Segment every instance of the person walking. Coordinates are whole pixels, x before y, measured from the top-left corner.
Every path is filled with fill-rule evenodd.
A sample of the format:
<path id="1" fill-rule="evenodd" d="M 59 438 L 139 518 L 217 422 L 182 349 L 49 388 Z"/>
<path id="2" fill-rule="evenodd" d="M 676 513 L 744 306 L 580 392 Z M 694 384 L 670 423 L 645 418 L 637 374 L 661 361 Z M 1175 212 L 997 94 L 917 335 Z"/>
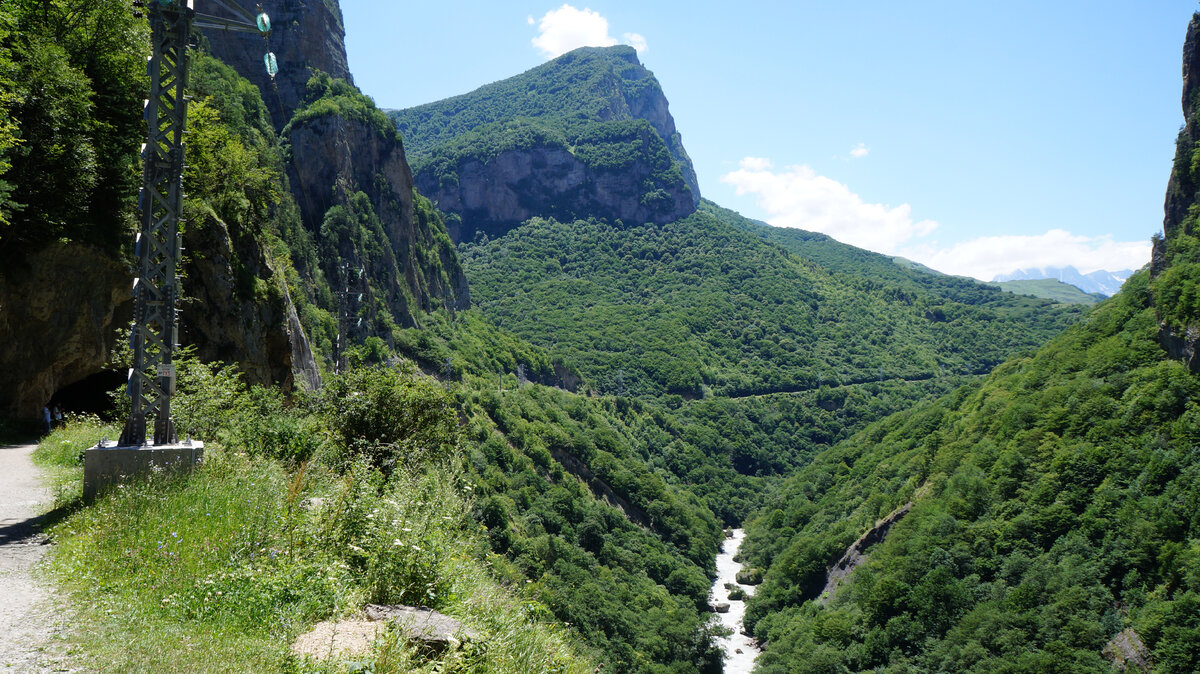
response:
<path id="1" fill-rule="evenodd" d="M 51 431 L 52 425 L 52 417 L 51 412 L 48 406 L 43 406 L 42 413 L 44 430 L 47 436 Z"/>

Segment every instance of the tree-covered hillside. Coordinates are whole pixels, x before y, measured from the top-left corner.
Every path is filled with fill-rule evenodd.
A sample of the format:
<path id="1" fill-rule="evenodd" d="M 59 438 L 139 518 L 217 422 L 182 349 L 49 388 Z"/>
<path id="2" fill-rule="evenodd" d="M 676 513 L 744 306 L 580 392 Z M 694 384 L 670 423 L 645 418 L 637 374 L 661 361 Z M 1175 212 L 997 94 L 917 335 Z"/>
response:
<path id="1" fill-rule="evenodd" d="M 1056 307 L 1047 301 L 1016 296 L 970 281 L 905 272 L 886 258 L 868 259 L 854 269 L 796 256 L 741 227 L 731 226 L 737 215 L 709 208 L 685 219 L 664 225 L 622 226 L 599 221 L 559 222 L 537 218 L 502 237 L 459 246 L 477 306 L 500 326 L 549 349 L 591 379 L 603 392 L 627 395 L 741 396 L 816 389 L 820 386 L 893 380 L 921 381 L 948 374 L 983 374 L 1013 353 L 1040 344 L 1082 314 L 1081 309 Z M 847 257 L 866 252 L 834 243 L 834 249 Z"/>
<path id="2" fill-rule="evenodd" d="M 1200 384 L 1193 355 L 1200 305 L 1195 301 L 1200 255 L 1194 232 L 1196 217 L 1197 99 L 1185 78 L 1185 129 L 1181 131 L 1167 198 L 1167 221 L 1150 270 L 1136 273 L 1118 293 L 1036 353 L 1007 361 L 982 382 L 877 423 L 822 454 L 768 496 L 766 506 L 749 522 L 744 557 L 766 573 L 746 620 L 767 648 L 759 662 L 762 672 L 849 671 L 1104 672 L 1133 667 L 1139 671 L 1190 672 L 1200 670 Z M 1185 59 L 1200 59 L 1200 17 L 1189 28 Z M 849 553 L 852 546 L 867 559 L 855 570 Z"/>
<path id="3" fill-rule="evenodd" d="M 750 628 L 768 644 L 762 663 L 765 672 L 860 670 L 891 666 L 896 671 L 1024 671 L 1045 669 L 1108 671 L 1099 651 L 1123 628 L 1134 627 L 1165 671 L 1193 671 L 1198 663 L 1196 605 L 1200 600 L 1197 456 L 1200 383 L 1181 364 L 1166 357 L 1156 342 L 1157 323 L 1143 272 L 1120 294 L 1036 354 L 1008 362 L 980 384 L 880 422 L 820 456 L 781 487 L 750 525 L 744 555 L 767 574 L 750 610 Z M 825 606 L 818 602 L 829 567 L 864 531 L 909 501 L 916 504 Z"/>

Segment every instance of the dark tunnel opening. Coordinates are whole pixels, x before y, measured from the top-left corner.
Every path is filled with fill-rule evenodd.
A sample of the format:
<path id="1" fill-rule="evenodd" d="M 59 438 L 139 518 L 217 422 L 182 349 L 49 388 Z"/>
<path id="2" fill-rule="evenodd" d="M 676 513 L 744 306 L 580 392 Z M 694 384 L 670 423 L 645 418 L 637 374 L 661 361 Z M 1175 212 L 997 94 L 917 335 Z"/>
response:
<path id="1" fill-rule="evenodd" d="M 115 370 L 106 370 L 92 374 L 79 381 L 59 389 L 52 397 L 52 404 L 58 404 L 64 413 L 83 414 L 94 414 L 106 419 L 110 418 L 116 410 L 110 392 L 124 386 L 126 382 L 126 373 Z"/>

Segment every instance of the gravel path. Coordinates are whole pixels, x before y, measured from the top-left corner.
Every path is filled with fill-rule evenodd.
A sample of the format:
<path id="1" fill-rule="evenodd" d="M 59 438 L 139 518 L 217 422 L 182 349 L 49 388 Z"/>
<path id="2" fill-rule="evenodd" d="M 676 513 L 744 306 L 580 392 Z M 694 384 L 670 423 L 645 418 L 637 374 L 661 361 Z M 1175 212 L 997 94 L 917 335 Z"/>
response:
<path id="1" fill-rule="evenodd" d="M 63 671 L 54 648 L 47 647 L 48 641 L 62 629 L 50 590 L 31 573 L 45 552 L 48 541 L 39 531 L 41 519 L 39 515 L 50 501 L 49 491 L 43 486 L 38 471 L 30 460 L 34 445 L 0 446 L 0 671 L 29 672 Z"/>

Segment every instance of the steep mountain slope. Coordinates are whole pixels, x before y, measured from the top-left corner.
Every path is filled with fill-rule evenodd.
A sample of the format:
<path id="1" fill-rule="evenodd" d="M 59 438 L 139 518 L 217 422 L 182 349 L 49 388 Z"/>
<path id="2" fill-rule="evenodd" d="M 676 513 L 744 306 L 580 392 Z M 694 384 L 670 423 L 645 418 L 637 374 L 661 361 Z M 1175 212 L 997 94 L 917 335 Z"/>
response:
<path id="1" fill-rule="evenodd" d="M 701 198 L 696 177 L 657 80 L 640 63 L 632 47 L 580 48 L 523 74 L 450 99 L 390 113 L 413 154 L 416 185 L 443 209 L 460 217 L 449 225 L 455 241 L 472 240 L 479 231 L 493 237 L 534 216 L 552 216 L 562 220 L 592 217 L 630 222 L 671 222 L 692 212 Z"/>
<path id="2" fill-rule="evenodd" d="M 131 315 L 130 282 L 139 170 L 138 148 L 144 139 L 142 104 L 146 82 L 147 27 L 122 3 L 22 6 L 9 3 L 0 8 L 0 32 L 13 29 L 0 46 L 0 121 L 19 141 L 9 146 L 0 140 L 0 216 L 10 221 L 0 230 L 0 365 L 8 375 L 0 394 L 0 413 L 27 420 L 60 389 L 75 384 L 102 392 L 113 385 L 109 360 Z M 261 102 L 234 105 L 243 117 L 219 122 L 200 99 L 196 103 L 196 151 L 210 141 L 205 158 L 189 151 L 190 177 L 202 184 L 185 204 L 186 216 L 194 218 L 182 286 L 190 304 L 181 327 L 182 338 L 209 356 L 238 363 L 255 383 L 277 383 L 285 387 L 314 380 L 316 368 L 284 278 L 287 265 L 272 249 L 272 238 L 288 227 L 288 200 L 274 208 L 282 177 L 269 124 L 258 129 Z M 240 96 L 238 83 L 222 74 L 209 77 L 204 64 L 197 68 L 197 84 L 222 80 L 221 91 Z M 211 157 L 220 154 L 221 178 Z M 192 93 L 203 99 L 211 92 L 195 88 Z"/>
<path id="3" fill-rule="evenodd" d="M 1184 334 L 1200 317 L 1187 290 L 1200 256 L 1189 238 L 1192 216 L 1172 216 L 1196 210 L 1180 196 L 1194 146 L 1185 127 L 1168 193 L 1166 235 L 1157 243 L 1154 273 L 1135 273 L 1120 292 L 1037 353 L 1006 362 L 980 384 L 884 420 L 825 453 L 781 486 L 749 526 L 744 555 L 766 575 L 747 616 L 751 627 L 767 646 L 759 665 L 764 672 L 840 671 L 1110 671 L 1110 662 L 1140 659 L 1156 672 L 1188 672 L 1200 668 L 1200 458 L 1194 449 L 1200 437 L 1200 383 L 1186 359 L 1159 344 L 1163 333 Z M 833 564 L 855 540 L 910 503 L 911 507 L 881 542 L 866 549 L 867 561 L 837 584 L 828 584 Z M 1189 27 L 1184 69 L 1200 48 L 1200 14 Z M 1196 107 L 1185 79 L 1185 115 L 1193 124 Z"/>
<path id="4" fill-rule="evenodd" d="M 342 340 L 352 342 L 374 335 L 390 340 L 392 327 L 414 325 L 419 313 L 437 308 L 461 309 L 469 305 L 467 285 L 441 218 L 421 199 L 414 196 L 412 176 L 402 143 L 381 112 L 353 86 L 346 59 L 340 10 L 336 2 L 314 1 L 296 3 L 271 0 L 261 6 L 273 19 L 269 46 L 277 51 L 279 74 L 270 79 L 262 65 L 263 40 L 260 36 L 212 30 L 206 37 L 211 52 L 257 86 L 274 125 L 288 145 L 286 165 L 291 192 L 297 203 L 306 242 L 290 242 L 296 269 L 314 291 L 309 294 L 341 324 Z M 308 327 L 328 352 L 340 328 L 310 320 Z M 354 302 L 343 303 L 330 292 L 354 297 Z"/>
<path id="5" fill-rule="evenodd" d="M 607 392 L 636 395 L 661 394 L 741 396 L 814 389 L 821 385 L 887 380 L 923 380 L 946 374 L 983 374 L 1016 350 L 1035 346 L 1081 315 L 1080 309 L 1055 307 L 1048 301 L 1016 297 L 979 283 L 907 272 L 879 255 L 853 267 L 798 257 L 746 230 L 755 225 L 728 211 L 706 207 L 686 219 L 663 225 L 624 227 L 600 221 L 559 222 L 536 218 L 501 238 L 460 246 L 478 306 L 493 320 L 534 343 L 545 345 Z M 835 243 L 844 256 L 867 253 Z"/>

